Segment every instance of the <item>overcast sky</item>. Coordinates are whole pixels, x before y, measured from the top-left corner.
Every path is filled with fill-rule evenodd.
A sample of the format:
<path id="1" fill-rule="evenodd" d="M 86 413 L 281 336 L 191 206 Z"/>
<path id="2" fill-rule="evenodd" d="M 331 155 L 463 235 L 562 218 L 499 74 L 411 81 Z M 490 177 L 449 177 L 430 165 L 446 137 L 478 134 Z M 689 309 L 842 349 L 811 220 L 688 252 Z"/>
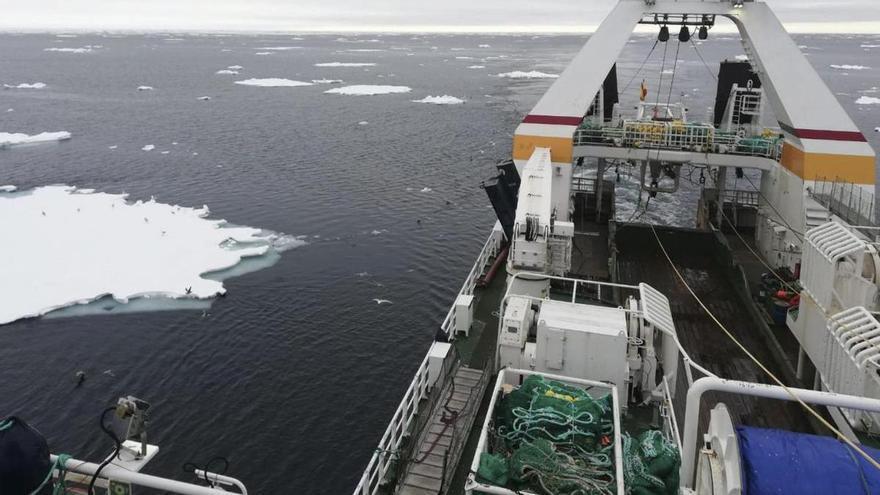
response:
<path id="1" fill-rule="evenodd" d="M 445 0 L 433 2 L 425 0 L 24 0 L 0 0 L 0 30 L 96 30 L 303 31 L 585 31 L 599 23 L 617 0 Z M 880 33 L 880 0 L 767 0 L 787 26 L 793 31 L 855 32 Z"/>

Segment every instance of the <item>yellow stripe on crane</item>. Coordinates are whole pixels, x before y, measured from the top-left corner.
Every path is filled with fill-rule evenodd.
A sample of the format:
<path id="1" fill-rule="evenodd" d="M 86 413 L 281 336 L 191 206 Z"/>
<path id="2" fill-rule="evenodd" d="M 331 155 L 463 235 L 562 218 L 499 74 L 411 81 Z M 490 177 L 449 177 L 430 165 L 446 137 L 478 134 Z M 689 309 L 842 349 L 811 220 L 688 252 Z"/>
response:
<path id="1" fill-rule="evenodd" d="M 784 142 L 781 163 L 786 168 L 804 180 L 829 179 L 836 179 L 857 184 L 875 184 L 875 157 L 870 155 L 858 155 L 823 153 L 805 152 L 789 142 Z"/>

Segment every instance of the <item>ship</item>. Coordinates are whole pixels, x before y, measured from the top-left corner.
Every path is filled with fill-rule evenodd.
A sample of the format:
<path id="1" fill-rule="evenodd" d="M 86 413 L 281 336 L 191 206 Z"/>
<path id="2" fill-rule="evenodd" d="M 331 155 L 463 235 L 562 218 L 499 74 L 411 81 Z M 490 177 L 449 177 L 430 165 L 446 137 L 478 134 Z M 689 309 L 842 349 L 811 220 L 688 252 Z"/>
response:
<path id="1" fill-rule="evenodd" d="M 876 154 L 766 3 L 755 0 L 621 0 L 515 130 L 511 155 L 497 163 L 497 175 L 480 184 L 498 217 L 450 308 L 353 489 L 353 495 L 493 494 L 498 495 L 880 493 L 880 323 L 878 231 L 874 200 Z M 125 396 L 101 418 L 102 429 L 115 439 L 116 449 L 99 464 L 52 454 L 38 476 L 46 490 L 58 484 L 125 494 L 144 488 L 182 494 L 248 493 L 243 483 L 224 473 L 222 461 L 188 468 L 195 478 L 182 482 L 139 472 L 159 451 L 146 439 L 147 402 Z M 720 19 L 730 19 L 740 33 L 745 57 L 708 66 L 717 82 L 714 111 L 706 122 L 691 119 L 685 104 L 671 99 L 681 45 L 698 51 Z M 658 226 L 637 215 L 618 219 L 617 177 L 622 173 L 636 180 L 642 212 L 656 196 L 678 194 L 685 179 L 700 184 L 693 228 Z M 642 83 L 636 106 L 624 108 L 619 100 L 646 65 L 619 89 L 617 61 L 636 26 L 657 34 L 646 60 L 662 50 L 661 85 L 653 93 Z M 1 430 L 27 427 L 4 422 Z"/>

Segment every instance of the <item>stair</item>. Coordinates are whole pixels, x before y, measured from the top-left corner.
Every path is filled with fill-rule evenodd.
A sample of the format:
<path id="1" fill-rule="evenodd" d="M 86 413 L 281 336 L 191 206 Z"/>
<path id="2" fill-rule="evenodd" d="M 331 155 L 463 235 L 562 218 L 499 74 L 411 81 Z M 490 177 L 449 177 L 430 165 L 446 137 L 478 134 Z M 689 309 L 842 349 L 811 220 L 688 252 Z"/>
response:
<path id="1" fill-rule="evenodd" d="M 824 207 L 812 201 L 808 201 L 805 208 L 805 222 L 806 230 L 808 231 L 813 228 L 826 223 L 831 220 L 831 213 Z"/>
<path id="2" fill-rule="evenodd" d="M 426 433 L 421 439 L 413 461 L 410 465 L 397 491 L 398 495 L 436 495 L 441 493 L 443 482 L 444 459 L 452 443 L 454 425 L 443 422 L 444 414 L 448 418 L 451 411 L 461 413 L 470 400 L 480 401 L 480 397 L 471 397 L 475 394 L 483 394 L 477 386 L 482 375 L 482 371 L 461 366 L 456 372 L 453 378 L 454 387 L 447 387 L 442 400 L 434 410 Z M 449 452 L 447 476 L 452 476 L 459 452 Z"/>

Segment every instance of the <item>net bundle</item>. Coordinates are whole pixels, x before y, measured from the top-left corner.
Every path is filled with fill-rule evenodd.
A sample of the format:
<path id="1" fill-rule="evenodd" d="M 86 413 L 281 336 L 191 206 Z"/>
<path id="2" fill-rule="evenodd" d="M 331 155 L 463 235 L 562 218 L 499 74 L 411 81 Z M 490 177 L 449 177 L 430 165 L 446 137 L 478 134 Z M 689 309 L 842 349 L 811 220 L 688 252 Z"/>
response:
<path id="1" fill-rule="evenodd" d="M 522 385 L 502 398 L 495 409 L 494 428 L 491 437 L 492 449 L 480 456 L 478 480 L 516 490 L 529 490 L 550 495 L 616 495 L 614 455 L 614 421 L 611 395 L 594 398 L 584 389 L 532 375 L 525 379 Z M 679 459 L 677 450 L 667 442 L 661 432 L 645 432 L 638 440 L 623 436 L 625 486 L 628 494 L 641 495 L 674 493 L 678 485 L 677 479 Z"/>

